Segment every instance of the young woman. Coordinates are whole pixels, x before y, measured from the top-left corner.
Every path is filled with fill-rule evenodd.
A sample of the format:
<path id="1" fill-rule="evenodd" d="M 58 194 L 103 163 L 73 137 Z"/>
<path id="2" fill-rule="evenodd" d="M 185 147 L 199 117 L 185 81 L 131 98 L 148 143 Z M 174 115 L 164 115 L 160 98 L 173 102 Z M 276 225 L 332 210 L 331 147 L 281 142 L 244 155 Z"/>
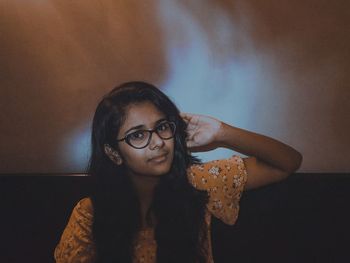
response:
<path id="1" fill-rule="evenodd" d="M 117 87 L 105 96 L 96 109 L 92 130 L 92 153 L 88 172 L 94 179 L 95 192 L 88 198 L 82 199 L 74 209 L 67 226 L 55 251 L 55 258 L 57 263 L 80 262 L 160 262 L 175 263 L 213 262 L 210 235 L 210 224 L 212 215 L 229 224 L 234 224 L 238 216 L 239 202 L 242 191 L 282 180 L 299 168 L 302 158 L 301 154 L 292 148 L 271 138 L 234 127 L 208 116 L 181 113 L 165 94 L 152 85 L 144 82 L 128 82 Z M 190 151 L 208 151 L 218 147 L 225 147 L 240 152 L 249 157 L 243 158 L 236 156 L 223 160 L 219 160 L 203 163 L 191 156 Z"/>

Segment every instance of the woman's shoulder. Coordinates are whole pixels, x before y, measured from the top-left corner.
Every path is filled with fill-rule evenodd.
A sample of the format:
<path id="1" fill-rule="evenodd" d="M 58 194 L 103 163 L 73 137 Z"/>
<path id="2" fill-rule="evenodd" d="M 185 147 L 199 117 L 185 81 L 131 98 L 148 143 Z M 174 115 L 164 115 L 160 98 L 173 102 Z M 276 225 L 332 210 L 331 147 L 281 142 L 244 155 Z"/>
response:
<path id="1" fill-rule="evenodd" d="M 92 212 L 93 212 L 93 208 L 92 201 L 90 197 L 86 197 L 82 199 L 77 203 L 84 209 Z"/>
<path id="2" fill-rule="evenodd" d="M 92 236 L 92 226 L 93 222 L 92 218 L 93 212 L 92 203 L 90 198 L 83 198 L 76 204 L 71 215 L 67 225 L 64 230 L 60 240 L 58 244 L 55 249 L 54 256 L 57 263 L 76 262 L 94 262 L 95 256 L 95 248 Z"/>
<path id="3" fill-rule="evenodd" d="M 90 197 L 86 197 L 78 201 L 73 210 L 73 215 L 74 213 L 77 217 L 92 218 L 93 214 L 93 206 L 92 201 Z"/>

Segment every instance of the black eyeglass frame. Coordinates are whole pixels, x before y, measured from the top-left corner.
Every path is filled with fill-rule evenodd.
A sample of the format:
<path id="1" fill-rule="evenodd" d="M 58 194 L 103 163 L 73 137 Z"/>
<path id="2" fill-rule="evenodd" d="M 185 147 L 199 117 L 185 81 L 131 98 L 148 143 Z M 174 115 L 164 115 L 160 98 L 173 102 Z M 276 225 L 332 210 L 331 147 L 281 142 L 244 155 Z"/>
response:
<path id="1" fill-rule="evenodd" d="M 123 138 L 119 139 L 117 139 L 117 142 L 125 141 L 128 145 L 136 149 L 142 149 L 148 146 L 151 140 L 152 136 L 152 135 L 154 132 L 163 140 L 168 140 L 173 138 L 176 132 L 176 125 L 174 122 L 168 121 L 167 121 L 159 123 L 154 129 L 145 130 L 147 129 L 139 130 L 137 131 L 148 132 L 149 134 L 149 135 L 147 143 L 146 142 L 145 146 L 140 147 L 136 147 L 130 143 L 129 139 L 128 139 L 131 134 L 133 134 L 133 132 L 127 135 Z M 165 123 L 169 124 L 173 126 L 172 132 L 172 136 L 170 137 L 165 138 L 160 135 L 157 131 L 157 129 L 160 125 L 164 125 Z"/>

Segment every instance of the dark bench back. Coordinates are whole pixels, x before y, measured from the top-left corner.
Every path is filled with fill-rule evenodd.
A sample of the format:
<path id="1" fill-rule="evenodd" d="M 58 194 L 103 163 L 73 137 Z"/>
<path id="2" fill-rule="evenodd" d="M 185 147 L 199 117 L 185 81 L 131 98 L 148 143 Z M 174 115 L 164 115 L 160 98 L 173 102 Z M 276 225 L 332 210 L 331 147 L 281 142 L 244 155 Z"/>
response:
<path id="1" fill-rule="evenodd" d="M 340 174 L 294 174 L 285 181 L 258 189 L 245 192 L 241 201 L 241 207 L 239 219 L 234 226 L 228 226 L 217 220 L 213 220 L 212 229 L 213 249 L 215 262 L 319 262 L 346 262 L 350 262 L 347 252 L 350 239 L 350 175 Z M 48 263 L 53 262 L 53 251 L 66 224 L 73 207 L 81 198 L 88 196 L 92 188 L 90 177 L 82 176 L 42 176 L 28 175 L 22 176 L 13 175 L 9 176 L 0 176 L 0 207 L 1 211 L 0 262 L 9 263 L 25 262 Z"/>

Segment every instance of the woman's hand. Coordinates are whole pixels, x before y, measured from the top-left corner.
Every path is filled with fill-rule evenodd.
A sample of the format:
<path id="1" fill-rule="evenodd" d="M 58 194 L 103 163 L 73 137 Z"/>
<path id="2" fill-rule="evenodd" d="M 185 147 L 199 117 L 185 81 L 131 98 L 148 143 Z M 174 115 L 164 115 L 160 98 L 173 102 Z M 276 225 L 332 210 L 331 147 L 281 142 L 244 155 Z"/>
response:
<path id="1" fill-rule="evenodd" d="M 189 113 L 181 113 L 181 116 L 187 125 L 187 130 L 188 135 L 187 140 L 187 146 L 191 152 L 205 151 L 209 151 L 214 149 L 220 146 L 217 141 L 222 126 L 222 122 L 214 118 L 208 116 L 191 114 Z"/>

